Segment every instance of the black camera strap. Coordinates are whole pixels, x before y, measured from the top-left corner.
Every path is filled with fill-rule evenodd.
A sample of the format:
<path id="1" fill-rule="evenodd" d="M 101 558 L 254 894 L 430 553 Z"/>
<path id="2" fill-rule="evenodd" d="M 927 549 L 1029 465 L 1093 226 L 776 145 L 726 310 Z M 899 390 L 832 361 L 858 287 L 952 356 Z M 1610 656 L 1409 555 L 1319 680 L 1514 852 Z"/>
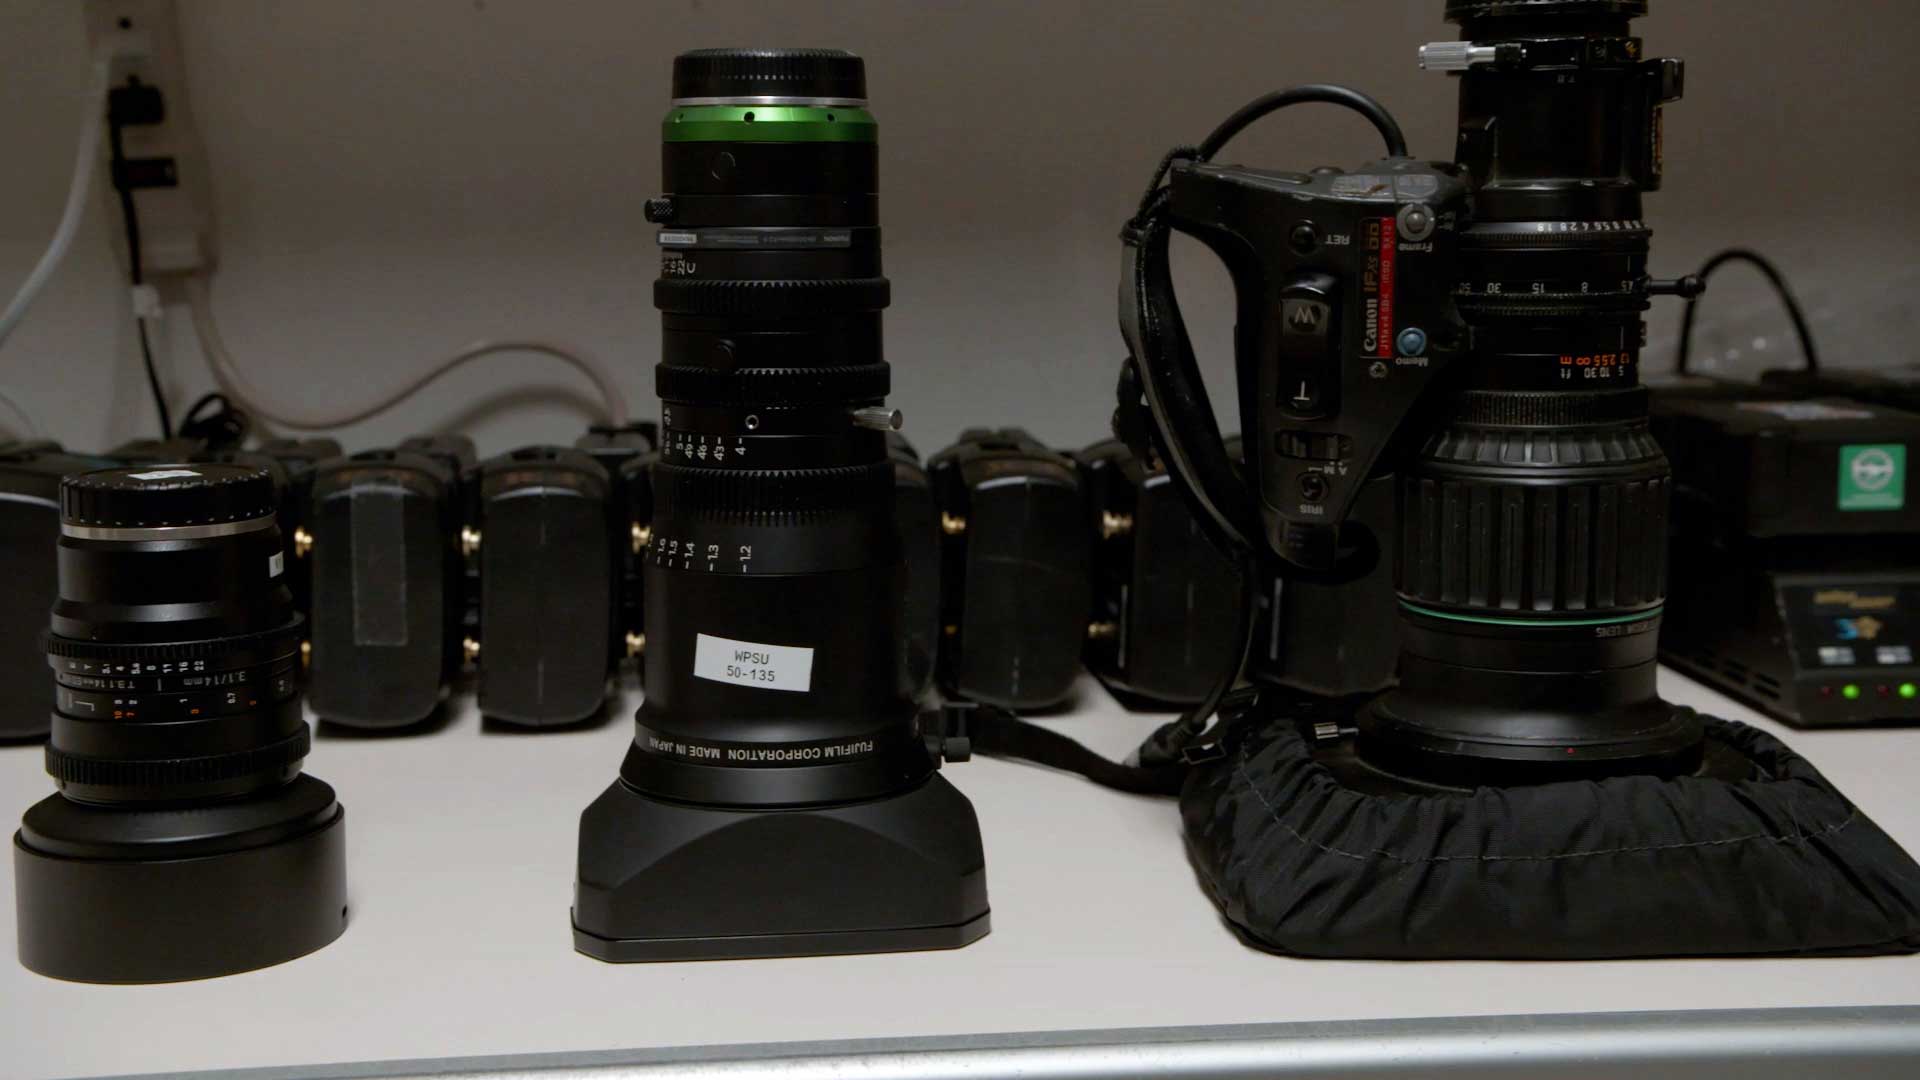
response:
<path id="1" fill-rule="evenodd" d="M 1283 107 L 1312 102 L 1336 104 L 1362 113 L 1381 132 L 1391 156 L 1405 156 L 1405 140 L 1393 119 L 1371 98 L 1343 86 L 1307 85 L 1264 94 L 1228 117 L 1198 146 L 1177 146 L 1162 157 L 1133 216 L 1122 229 L 1123 260 L 1119 297 L 1119 326 L 1130 355 L 1122 365 L 1112 426 L 1116 436 L 1148 467 L 1163 463 L 1208 541 L 1228 557 L 1243 583 L 1233 662 L 1201 702 L 1155 732 L 1139 747 L 1133 763 L 1113 762 L 1072 739 L 995 706 L 961 703 L 946 708 L 947 735 L 987 754 L 1020 759 L 1071 772 L 1108 787 L 1138 793 L 1177 795 L 1192 766 L 1223 755 L 1223 743 L 1250 718 L 1275 712 L 1256 707 L 1261 694 L 1253 689 L 1234 690 L 1252 640 L 1257 571 L 1269 557 L 1254 497 L 1229 456 L 1175 297 L 1170 266 L 1172 187 L 1165 182 L 1177 161 L 1206 162 L 1247 125 Z M 1342 583 L 1370 570 L 1379 552 L 1362 550 L 1332 571 L 1314 575 L 1294 567 L 1284 571 L 1288 578 Z"/>
<path id="2" fill-rule="evenodd" d="M 1187 775 L 1194 766 L 1221 756 L 1226 738 L 1250 714 L 1258 692 L 1245 687 L 1226 696 L 1217 709 L 1219 721 L 1204 731 L 1192 734 L 1186 717 L 1162 725 L 1141 745 L 1132 762 L 1115 762 L 1076 740 L 996 706 L 962 702 L 948 704 L 942 712 L 949 738 L 965 739 L 971 750 L 991 756 L 1021 760 L 1075 774 L 1102 786 L 1129 793 L 1178 796 Z"/>
<path id="3" fill-rule="evenodd" d="M 1243 559 L 1252 554 L 1260 529 L 1245 487 L 1227 454 L 1173 290 L 1169 256 L 1171 231 L 1168 189 L 1158 186 L 1159 174 L 1139 213 L 1122 229 L 1123 261 L 1119 303 L 1119 328 L 1131 354 L 1123 366 L 1118 389 L 1119 401 L 1113 424 L 1115 432 L 1144 463 L 1163 462 L 1194 511 L 1196 520 L 1210 542 L 1231 558 Z M 1187 151 L 1181 147 L 1163 159 L 1162 172 Z"/>

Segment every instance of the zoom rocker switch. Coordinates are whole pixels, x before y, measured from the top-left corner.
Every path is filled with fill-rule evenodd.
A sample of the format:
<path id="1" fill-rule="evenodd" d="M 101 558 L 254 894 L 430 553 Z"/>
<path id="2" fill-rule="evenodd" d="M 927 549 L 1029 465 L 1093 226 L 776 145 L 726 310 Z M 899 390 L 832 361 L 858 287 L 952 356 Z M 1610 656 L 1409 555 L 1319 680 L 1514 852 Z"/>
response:
<path id="1" fill-rule="evenodd" d="M 1281 290 L 1276 395 L 1278 405 L 1291 415 L 1302 418 L 1321 418 L 1337 412 L 1338 365 L 1337 296 L 1335 279 L 1323 274 L 1306 274 L 1295 277 Z"/>

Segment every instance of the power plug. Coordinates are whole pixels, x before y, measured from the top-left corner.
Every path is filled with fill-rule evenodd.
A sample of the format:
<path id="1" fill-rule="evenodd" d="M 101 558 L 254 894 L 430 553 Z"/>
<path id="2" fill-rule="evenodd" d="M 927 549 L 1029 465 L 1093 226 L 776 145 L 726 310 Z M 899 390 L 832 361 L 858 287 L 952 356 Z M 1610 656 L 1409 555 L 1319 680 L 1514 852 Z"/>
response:
<path id="1" fill-rule="evenodd" d="M 111 84 L 123 123 L 124 150 L 141 225 L 141 269 L 146 280 L 206 272 L 213 268 L 215 252 L 207 158 L 190 106 L 183 52 L 180 45 L 175 0 L 86 0 L 85 14 L 91 55 L 111 62 Z M 115 230 L 116 246 L 124 264 L 128 257 L 123 237 Z"/>

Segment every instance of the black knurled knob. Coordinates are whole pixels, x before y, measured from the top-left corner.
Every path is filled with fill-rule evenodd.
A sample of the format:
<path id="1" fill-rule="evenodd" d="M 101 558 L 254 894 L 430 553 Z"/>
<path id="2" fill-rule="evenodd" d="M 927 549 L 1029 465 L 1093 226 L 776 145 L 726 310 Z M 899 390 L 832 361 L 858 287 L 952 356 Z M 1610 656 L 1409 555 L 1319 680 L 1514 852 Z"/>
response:
<path id="1" fill-rule="evenodd" d="M 142 528 L 218 524 L 259 518 L 275 512 L 277 498 L 272 476 L 262 468 L 235 464 L 183 463 L 146 465 L 102 470 L 66 477 L 61 483 L 63 522 L 70 525 L 110 528 Z"/>
<path id="2" fill-rule="evenodd" d="M 754 49 L 728 48 L 694 50 L 675 57 L 671 90 L 674 99 L 779 97 L 861 100 L 867 99 L 863 60 L 855 54 L 837 49 Z"/>

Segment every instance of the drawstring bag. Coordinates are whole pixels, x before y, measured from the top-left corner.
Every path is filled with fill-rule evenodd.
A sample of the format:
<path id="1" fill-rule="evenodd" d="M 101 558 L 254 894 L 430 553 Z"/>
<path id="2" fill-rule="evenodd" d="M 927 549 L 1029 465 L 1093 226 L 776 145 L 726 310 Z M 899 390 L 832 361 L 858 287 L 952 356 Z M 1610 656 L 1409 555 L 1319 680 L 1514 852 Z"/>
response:
<path id="1" fill-rule="evenodd" d="M 1209 742 L 1169 756 L 1143 746 L 1144 766 L 1113 763 L 1061 735 L 998 710 L 975 709 L 966 724 L 973 749 L 1062 768 L 1124 790 L 1178 795 L 1187 850 L 1202 887 L 1242 940 L 1259 949 L 1300 957 L 1407 959 L 1583 959 L 1703 956 L 1869 955 L 1920 952 L 1920 865 L 1807 762 L 1774 737 L 1744 724 L 1708 718 L 1707 737 L 1717 776 L 1636 776 L 1424 794 L 1356 790 L 1328 765 L 1329 744 L 1313 737 L 1315 715 L 1280 693 L 1266 691 L 1229 700 Z"/>

